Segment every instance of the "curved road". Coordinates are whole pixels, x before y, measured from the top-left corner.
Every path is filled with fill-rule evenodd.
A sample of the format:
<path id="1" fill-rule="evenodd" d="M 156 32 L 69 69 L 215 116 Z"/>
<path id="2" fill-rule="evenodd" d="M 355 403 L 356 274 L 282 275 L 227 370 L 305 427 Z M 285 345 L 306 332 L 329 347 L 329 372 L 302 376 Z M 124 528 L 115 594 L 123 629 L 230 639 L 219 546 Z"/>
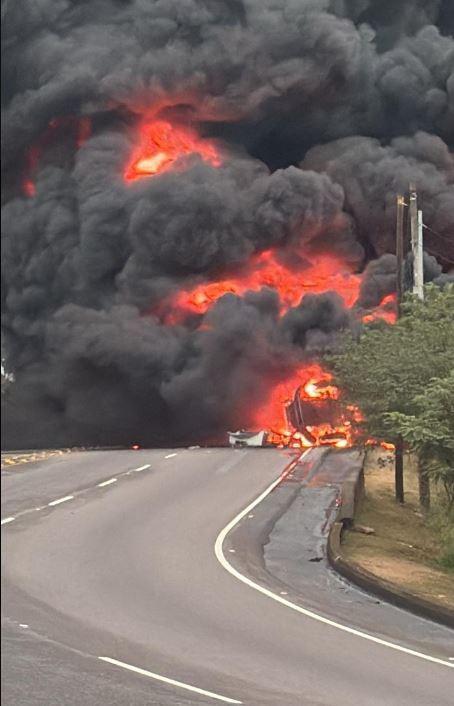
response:
<path id="1" fill-rule="evenodd" d="M 367 600 L 359 601 L 357 619 L 354 599 L 336 615 L 336 603 L 327 601 L 323 615 L 338 622 L 380 637 L 376 643 L 290 609 L 237 579 L 221 565 L 214 551 L 215 540 L 224 527 L 282 473 L 292 459 L 287 452 L 274 450 L 184 449 L 136 452 L 120 451 L 73 453 L 7 472 L 3 478 L 2 518 L 15 518 L 1 528 L 7 554 L 3 572 L 4 706 L 61 705 L 137 706 L 242 703 L 257 706 L 431 706 L 451 705 L 454 691 L 454 633 L 382 603 L 379 624 L 375 632 L 366 620 Z M 268 502 L 285 503 L 280 487 L 239 523 L 252 531 L 233 531 L 223 544 L 226 560 L 259 583 L 264 574 L 270 591 L 287 596 L 282 580 L 267 577 L 259 546 L 273 525 L 263 514 Z M 300 482 L 314 474 L 318 459 L 316 450 L 305 457 Z M 433 657 L 436 662 L 388 647 L 386 640 Z M 318 583 L 311 598 L 308 584 L 308 607 L 317 612 Z"/>

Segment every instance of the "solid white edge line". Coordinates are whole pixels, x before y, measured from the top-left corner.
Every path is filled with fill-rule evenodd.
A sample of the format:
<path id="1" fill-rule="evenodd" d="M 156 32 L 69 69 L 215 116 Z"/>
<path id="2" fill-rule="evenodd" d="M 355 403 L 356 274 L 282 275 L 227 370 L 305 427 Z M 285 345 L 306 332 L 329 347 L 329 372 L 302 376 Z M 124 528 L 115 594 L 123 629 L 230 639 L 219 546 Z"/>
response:
<path id="1" fill-rule="evenodd" d="M 107 486 L 116 482 L 117 482 L 117 478 L 112 478 L 110 479 L 105 481 L 98 484 L 97 483 L 97 487 L 102 487 Z"/>
<path id="2" fill-rule="evenodd" d="M 163 458 L 168 459 L 174 457 L 178 454 L 176 453 L 172 453 L 167 455 Z"/>
<path id="3" fill-rule="evenodd" d="M 272 482 L 262 493 L 224 527 L 217 537 L 214 548 L 215 554 L 223 568 L 240 581 L 279 603 L 305 616 L 345 632 L 386 647 L 435 663 L 452 668 L 454 665 L 445 660 L 421 653 L 397 644 L 390 642 L 327 618 L 319 614 L 304 608 L 291 602 L 256 583 L 236 570 L 227 560 L 223 552 L 223 544 L 228 533 L 281 482 L 281 476 L 276 480 Z M 300 458 L 304 457 L 311 449 L 307 449 Z"/>
<path id="4" fill-rule="evenodd" d="M 242 704 L 241 701 L 229 698 L 216 693 L 212 692 L 166 677 L 132 665 L 125 663 L 109 657 L 99 656 L 98 659 L 111 664 L 121 667 L 125 669 L 177 687 L 231 704 Z"/>
<path id="5" fill-rule="evenodd" d="M 60 498 L 48 503 L 48 506 L 54 506 L 59 504 L 73 499 L 74 497 L 73 495 L 70 495 Z"/>
<path id="6" fill-rule="evenodd" d="M 15 520 L 16 518 L 12 516 L 10 516 L 1 520 L 1 525 L 7 524 Z"/>
<path id="7" fill-rule="evenodd" d="M 134 472 L 139 472 L 147 469 L 150 468 L 150 464 L 146 464 L 142 466 L 134 469 L 133 468 Z"/>

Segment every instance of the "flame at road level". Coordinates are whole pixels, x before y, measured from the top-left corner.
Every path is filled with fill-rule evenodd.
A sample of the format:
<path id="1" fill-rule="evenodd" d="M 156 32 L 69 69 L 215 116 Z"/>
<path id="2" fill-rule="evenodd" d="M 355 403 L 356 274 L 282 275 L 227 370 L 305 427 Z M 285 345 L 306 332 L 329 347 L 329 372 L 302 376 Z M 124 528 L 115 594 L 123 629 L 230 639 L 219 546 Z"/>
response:
<path id="1" fill-rule="evenodd" d="M 255 427 L 268 430 L 268 439 L 272 444 L 294 447 L 308 447 L 318 444 L 328 444 L 341 448 L 351 446 L 351 421 L 339 410 L 335 420 L 328 420 L 316 426 L 307 426 L 304 431 L 295 430 L 290 424 L 286 415 L 286 408 L 294 399 L 295 391 L 299 389 L 299 393 L 303 401 L 314 400 L 315 403 L 325 400 L 338 400 L 340 394 L 338 388 L 331 384 L 332 376 L 318 364 L 308 364 L 299 368 L 293 375 L 283 382 L 274 386 L 267 401 L 255 414 L 253 422 Z"/>
<path id="2" fill-rule="evenodd" d="M 167 171 L 173 167 L 175 162 L 182 157 L 192 154 L 197 154 L 205 161 L 214 166 L 219 166 L 221 162 L 218 154 L 212 142 L 199 137 L 196 132 L 186 127 L 178 126 L 173 126 L 168 122 L 161 119 L 145 124 L 140 128 L 140 138 L 139 143 L 125 172 L 124 176 L 126 181 L 132 181 L 145 177 L 149 177 Z"/>

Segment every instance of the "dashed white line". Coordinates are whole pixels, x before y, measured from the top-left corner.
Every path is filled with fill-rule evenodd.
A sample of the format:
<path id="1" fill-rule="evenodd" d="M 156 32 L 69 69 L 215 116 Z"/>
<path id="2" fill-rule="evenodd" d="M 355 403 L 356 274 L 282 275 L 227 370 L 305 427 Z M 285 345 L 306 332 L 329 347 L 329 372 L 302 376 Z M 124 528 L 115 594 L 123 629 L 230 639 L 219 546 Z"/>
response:
<path id="1" fill-rule="evenodd" d="M 165 459 L 169 459 L 176 456 L 178 454 L 176 453 L 173 453 L 169 454 L 164 457 Z"/>
<path id="2" fill-rule="evenodd" d="M 441 665 L 454 668 L 454 664 L 442 659 L 404 647 L 398 644 L 387 641 L 375 636 L 336 622 L 321 615 L 293 603 L 279 595 L 256 583 L 236 570 L 227 560 L 223 552 L 223 544 L 228 533 L 270 493 L 282 481 L 282 475 L 276 480 L 272 482 L 263 492 L 242 511 L 231 520 L 221 531 L 216 540 L 214 549 L 217 559 L 226 571 L 245 584 L 281 604 L 305 616 L 340 630 L 388 648 Z M 310 448 L 301 455 L 300 459 L 308 453 Z"/>
<path id="3" fill-rule="evenodd" d="M 112 478 L 110 479 L 105 481 L 98 484 L 98 487 L 104 487 L 114 483 L 117 482 L 117 478 Z"/>
<path id="4" fill-rule="evenodd" d="M 152 672 L 117 660 L 109 657 L 99 656 L 99 659 L 103 661 L 123 668 L 130 671 L 146 676 L 165 683 L 221 701 L 232 704 L 242 704 L 241 701 L 226 697 L 219 694 L 202 689 Z"/>
<path id="5" fill-rule="evenodd" d="M 60 498 L 48 503 L 48 506 L 54 506 L 68 501 L 73 499 L 74 497 L 73 495 L 70 495 Z"/>
<path id="6" fill-rule="evenodd" d="M 140 472 L 149 468 L 150 468 L 150 464 L 146 464 L 142 466 L 134 469 L 133 468 L 134 472 Z"/>
<path id="7" fill-rule="evenodd" d="M 15 517 L 11 516 L 10 516 L 1 520 L 1 525 L 7 524 L 15 520 Z"/>

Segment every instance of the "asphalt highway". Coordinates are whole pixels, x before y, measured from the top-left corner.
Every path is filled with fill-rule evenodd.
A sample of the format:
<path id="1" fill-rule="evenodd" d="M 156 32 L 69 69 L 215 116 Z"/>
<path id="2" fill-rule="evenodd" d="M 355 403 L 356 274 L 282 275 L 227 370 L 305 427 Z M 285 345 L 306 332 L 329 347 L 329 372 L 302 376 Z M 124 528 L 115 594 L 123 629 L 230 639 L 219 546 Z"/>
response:
<path id="1" fill-rule="evenodd" d="M 242 703 L 257 706 L 447 706 L 454 702 L 454 633 L 382 603 L 375 617 L 369 599 L 344 601 L 338 611 L 334 597 L 320 601 L 322 577 L 301 578 L 301 591 L 307 591 L 309 610 L 323 620 L 296 610 L 253 587 L 261 584 L 272 595 L 293 599 L 283 587 L 282 566 L 271 551 L 264 559 L 260 545 L 270 532 L 280 542 L 289 528 L 273 525 L 277 505 L 283 505 L 283 482 L 232 526 L 221 546 L 224 566 L 214 548 L 219 534 L 285 470 L 294 457 L 287 452 L 270 449 L 178 449 L 149 451 L 109 451 L 72 453 L 8 471 L 2 475 L 3 569 L 3 696 L 5 706 L 132 706 Z M 315 451 L 304 458 L 299 484 L 314 476 L 319 458 Z M 307 517 L 301 531 L 308 534 L 322 523 L 312 509 L 312 529 Z M 321 492 L 321 503 L 332 504 L 332 494 Z M 299 606 L 305 607 L 304 595 L 297 596 Z M 275 579 L 267 571 L 274 562 Z"/>

